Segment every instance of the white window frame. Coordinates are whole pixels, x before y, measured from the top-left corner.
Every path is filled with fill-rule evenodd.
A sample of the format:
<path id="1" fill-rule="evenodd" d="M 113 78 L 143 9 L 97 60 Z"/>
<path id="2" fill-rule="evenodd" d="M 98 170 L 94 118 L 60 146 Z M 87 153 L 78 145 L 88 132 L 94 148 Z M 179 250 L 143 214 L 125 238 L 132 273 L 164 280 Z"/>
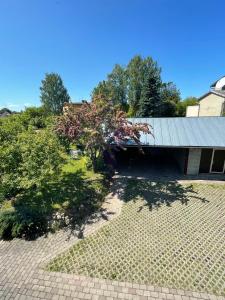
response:
<path id="1" fill-rule="evenodd" d="M 225 160 L 224 163 L 223 170 L 220 172 L 212 171 L 213 162 L 214 158 L 214 154 L 216 150 L 221 150 L 225 151 L 225 149 L 215 148 L 214 147 L 212 154 L 210 166 L 210 173 L 212 173 L 223 174 L 225 170 Z"/>

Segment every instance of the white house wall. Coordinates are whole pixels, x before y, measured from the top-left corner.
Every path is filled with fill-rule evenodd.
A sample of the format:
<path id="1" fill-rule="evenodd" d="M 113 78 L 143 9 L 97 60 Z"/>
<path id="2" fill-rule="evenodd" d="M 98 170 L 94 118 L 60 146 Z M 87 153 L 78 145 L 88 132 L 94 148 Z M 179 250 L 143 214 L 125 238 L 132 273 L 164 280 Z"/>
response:
<path id="1" fill-rule="evenodd" d="M 187 106 L 186 113 L 186 117 L 198 117 L 199 113 L 199 105 L 190 105 L 192 106 Z"/>
<path id="2" fill-rule="evenodd" d="M 209 94 L 204 98 L 199 101 L 199 106 L 200 104 L 199 111 L 199 116 L 222 116 L 223 104 L 225 100 L 223 97 L 218 96 L 214 94 Z"/>

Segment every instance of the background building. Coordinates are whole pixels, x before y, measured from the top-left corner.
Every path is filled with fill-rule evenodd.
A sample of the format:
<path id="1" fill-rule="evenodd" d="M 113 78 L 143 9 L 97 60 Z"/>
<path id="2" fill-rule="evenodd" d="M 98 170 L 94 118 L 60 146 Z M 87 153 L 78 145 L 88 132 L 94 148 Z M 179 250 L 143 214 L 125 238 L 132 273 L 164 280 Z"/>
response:
<path id="1" fill-rule="evenodd" d="M 186 112 L 186 117 L 216 116 L 223 116 L 225 113 L 225 76 L 215 82 L 211 85 L 211 89 L 210 91 L 199 98 L 199 104 L 197 105 L 192 106 L 188 106 Z"/>

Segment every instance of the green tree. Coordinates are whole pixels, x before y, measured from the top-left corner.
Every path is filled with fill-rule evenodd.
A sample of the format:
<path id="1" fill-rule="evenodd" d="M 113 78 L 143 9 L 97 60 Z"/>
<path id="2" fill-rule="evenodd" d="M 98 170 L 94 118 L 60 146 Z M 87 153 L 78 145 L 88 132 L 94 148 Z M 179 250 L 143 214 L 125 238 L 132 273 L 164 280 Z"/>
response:
<path id="1" fill-rule="evenodd" d="M 177 105 L 177 115 L 181 117 L 185 116 L 186 114 L 186 112 L 187 106 L 191 105 L 195 105 L 199 104 L 198 99 L 198 98 L 191 96 L 184 99 L 184 100 L 179 102 Z"/>
<path id="2" fill-rule="evenodd" d="M 39 185 L 42 180 L 44 181 L 48 175 L 53 174 L 59 164 L 61 154 L 59 153 L 62 149 L 61 144 L 57 136 L 52 132 L 51 128 L 39 130 L 30 124 L 30 120 L 25 113 L 19 113 L 0 119 L 0 185 L 4 190 L 4 196 L 10 197 L 16 195 L 18 191 L 32 187 L 33 184 Z"/>
<path id="3" fill-rule="evenodd" d="M 126 71 L 123 67 L 118 64 L 116 64 L 113 69 L 111 73 L 107 75 L 107 80 L 104 80 L 100 82 L 99 83 L 94 89 L 92 93 L 92 97 L 93 99 L 97 96 L 101 95 L 113 102 L 113 106 L 114 105 L 124 110 L 126 110 L 127 105 L 127 82 Z"/>
<path id="4" fill-rule="evenodd" d="M 177 107 L 180 102 L 181 98 L 180 97 L 180 92 L 177 88 L 175 84 L 173 82 L 169 82 L 167 83 L 162 83 L 161 89 L 161 93 L 162 107 L 161 116 L 170 117 L 176 116 L 177 114 Z"/>
<path id="5" fill-rule="evenodd" d="M 127 68 L 128 84 L 128 96 L 129 112 L 129 116 L 136 116 L 137 113 L 139 109 L 141 95 L 144 79 L 145 78 L 144 65 L 143 59 L 139 55 L 134 57 L 133 57 L 128 64 Z"/>
<path id="6" fill-rule="evenodd" d="M 55 173 L 59 168 L 61 161 L 61 152 L 62 148 L 56 135 L 48 129 L 38 130 L 39 131 L 29 128 L 27 131 L 19 118 L 9 118 L 12 120 L 1 123 L 0 140 L 0 187 L 1 185 L 4 197 L 9 197 L 16 196 L 19 192 L 39 187 L 45 182 L 47 178 Z M 14 130 L 14 132 L 10 134 L 10 130 Z"/>
<path id="7" fill-rule="evenodd" d="M 139 110 L 137 113 L 138 117 L 157 117 L 161 116 L 162 112 L 162 101 L 160 93 L 161 81 L 160 75 L 155 72 L 154 69 L 149 69 L 147 74 L 145 76 L 144 83 L 142 88 L 140 102 L 139 106 Z"/>
<path id="8" fill-rule="evenodd" d="M 70 101 L 70 97 L 69 96 L 66 88 L 64 87 L 63 82 L 59 74 L 55 73 L 48 73 L 50 74 L 46 74 L 45 78 L 42 82 L 42 86 L 40 87 L 41 95 L 41 101 L 43 105 L 47 112 L 57 115 L 62 114 L 63 104 Z"/>
<path id="9" fill-rule="evenodd" d="M 175 104 L 179 103 L 181 99 L 180 95 L 180 91 L 179 91 L 176 86 L 173 82 L 169 82 L 167 83 L 162 83 L 161 90 L 161 96 L 163 101 L 167 101 L 174 102 Z"/>
<path id="10" fill-rule="evenodd" d="M 116 64 L 112 71 L 108 76 L 108 80 L 110 89 L 111 89 L 112 93 L 111 97 L 112 97 L 113 104 L 116 105 L 120 106 L 121 108 L 125 106 L 127 101 L 127 81 L 126 70 L 118 64 Z"/>
<path id="11" fill-rule="evenodd" d="M 43 186 L 55 178 L 60 171 L 61 164 L 62 160 L 61 155 L 62 149 L 57 136 L 51 130 L 47 129 L 38 130 L 34 127 L 24 123 L 23 113 L 0 119 L 0 201 L 5 208 L 0 210 L 0 238 L 7 237 L 21 236 L 29 231 L 39 232 L 43 230 L 43 224 L 46 229 L 48 217 L 47 212 L 51 204 L 51 198 L 49 202 L 42 194 Z"/>
<path id="12" fill-rule="evenodd" d="M 142 96 L 143 92 L 145 95 L 147 86 L 151 82 L 145 82 L 149 80 L 145 78 L 150 76 L 156 78 L 160 78 L 161 69 L 158 67 L 157 62 L 150 57 L 143 58 L 139 55 L 132 58 L 127 67 L 128 87 L 128 93 L 129 115 L 134 116 L 140 115 L 141 110 L 144 114 L 143 108 L 144 102 L 146 102 L 145 96 Z M 156 99 L 158 96 L 159 90 L 157 90 Z M 159 89 L 161 87 L 156 84 Z M 140 104 L 142 107 L 141 109 Z"/>
<path id="13" fill-rule="evenodd" d="M 33 128 L 40 129 L 45 128 L 48 122 L 48 120 L 50 117 L 44 108 L 45 107 L 27 107 L 24 112 L 20 113 L 20 117 L 25 127 L 27 128 L 30 126 L 35 127 Z"/>
<path id="14" fill-rule="evenodd" d="M 145 115 L 149 116 L 153 115 L 158 116 L 175 116 L 177 113 L 177 106 L 180 101 L 180 93 L 173 82 L 163 83 L 161 79 L 161 69 L 156 62 L 150 57 L 143 58 L 139 55 L 135 55 L 130 61 L 127 66 L 123 67 L 117 64 L 111 73 L 107 75 L 107 80 L 100 82 L 93 92 L 93 98 L 96 96 L 102 95 L 113 102 L 114 106 L 119 106 L 123 111 L 127 112 L 127 116 L 132 117 Z M 147 112 L 150 106 L 149 102 L 151 97 L 152 112 Z M 151 88 L 151 96 L 150 98 L 147 96 L 150 91 Z M 150 76 L 156 80 L 150 80 Z M 152 87 L 148 86 L 153 83 Z M 153 106 L 153 99 L 155 103 Z M 144 108 L 145 104 L 147 108 Z"/>
<path id="15" fill-rule="evenodd" d="M 172 101 L 163 101 L 162 103 L 160 117 L 173 117 L 177 115 L 177 108 L 176 104 Z"/>
<path id="16" fill-rule="evenodd" d="M 101 95 L 108 99 L 112 99 L 112 91 L 108 80 L 102 80 L 104 81 L 100 81 L 97 86 L 93 89 L 92 94 L 92 99 Z"/>

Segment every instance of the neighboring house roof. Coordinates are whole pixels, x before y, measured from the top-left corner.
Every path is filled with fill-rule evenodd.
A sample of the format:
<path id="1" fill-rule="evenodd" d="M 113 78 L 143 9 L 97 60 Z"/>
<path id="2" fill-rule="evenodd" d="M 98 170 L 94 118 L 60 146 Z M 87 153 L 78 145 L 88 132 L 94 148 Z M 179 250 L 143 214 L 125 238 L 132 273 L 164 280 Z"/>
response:
<path id="1" fill-rule="evenodd" d="M 152 130 L 153 136 L 150 134 L 141 134 L 141 142 L 143 146 L 170 147 L 212 147 L 225 148 L 225 117 L 177 117 L 173 118 L 131 118 L 127 119 L 135 123 L 147 123 L 152 126 Z M 128 144 L 128 145 L 132 146 L 132 143 Z"/>
<path id="2" fill-rule="evenodd" d="M 64 103 L 63 108 L 63 113 L 65 114 L 70 110 L 76 111 L 77 109 L 81 108 L 84 103 L 88 101 L 84 100 L 82 100 L 82 102 L 73 102 L 75 103 L 68 102 Z"/>
<path id="3" fill-rule="evenodd" d="M 212 84 L 211 85 L 210 87 L 213 88 L 215 88 L 218 82 L 219 82 L 225 78 L 225 76 L 223 76 L 221 77 Z"/>
<path id="4" fill-rule="evenodd" d="M 199 101 L 206 97 L 207 96 L 211 94 L 214 94 L 221 97 L 225 98 L 225 91 L 223 90 L 215 90 L 217 91 L 213 90 L 211 91 L 210 91 L 203 95 L 199 98 L 198 99 Z"/>
<path id="5" fill-rule="evenodd" d="M 10 115 L 16 112 L 13 112 L 7 108 L 3 108 L 1 109 L 0 110 L 0 117 L 5 117 Z"/>
<path id="6" fill-rule="evenodd" d="M 85 102 L 73 102 L 75 103 L 69 102 L 65 102 L 63 106 L 66 107 L 75 107 L 80 106 Z"/>
<path id="7" fill-rule="evenodd" d="M 2 113 L 0 113 L 0 118 L 3 117 L 10 116 L 11 114 L 12 113 L 4 112 Z"/>

